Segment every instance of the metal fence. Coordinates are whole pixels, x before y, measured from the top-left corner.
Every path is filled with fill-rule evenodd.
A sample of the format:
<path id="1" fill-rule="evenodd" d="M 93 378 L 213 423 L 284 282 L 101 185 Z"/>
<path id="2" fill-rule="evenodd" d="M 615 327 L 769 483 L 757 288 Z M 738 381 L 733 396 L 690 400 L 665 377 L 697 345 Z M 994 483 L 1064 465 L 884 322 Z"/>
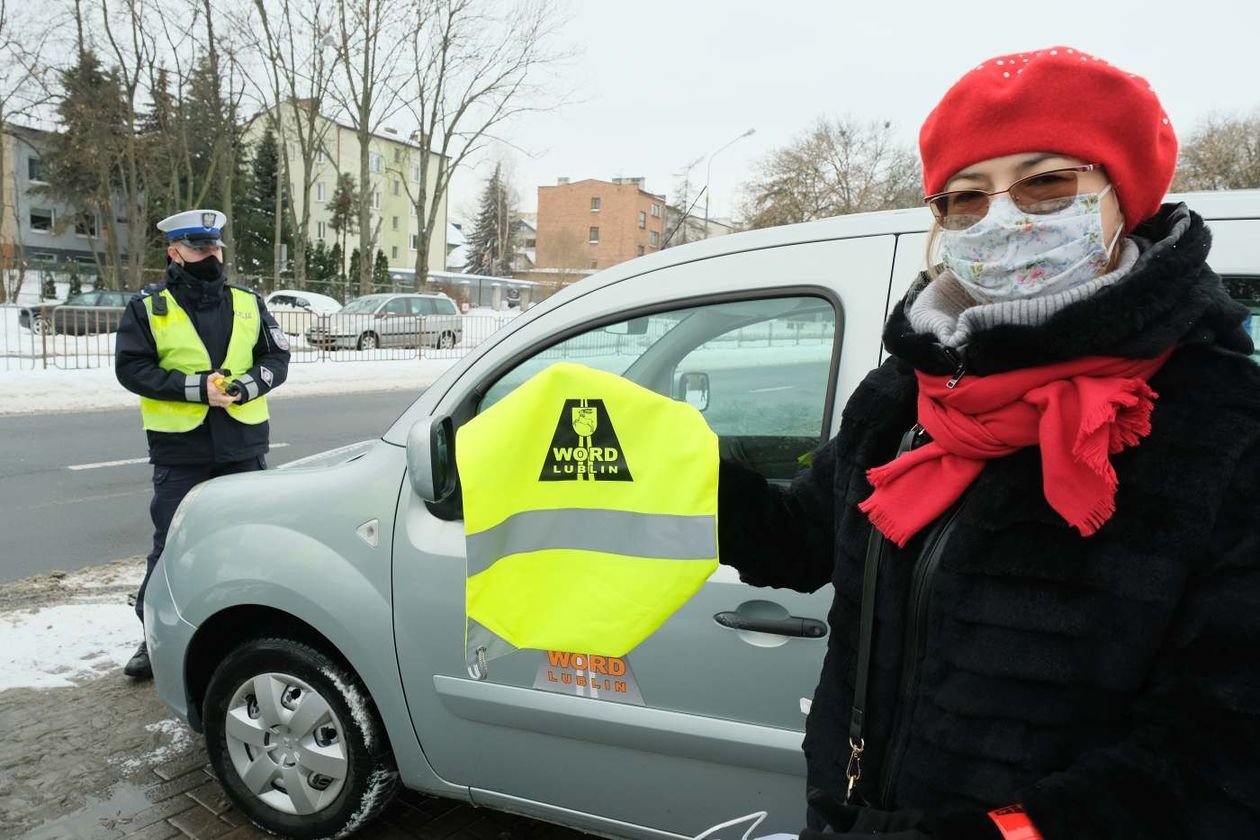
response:
<path id="1" fill-rule="evenodd" d="M 401 360 L 422 358 L 445 359 L 459 358 L 517 315 L 516 309 L 506 313 L 407 317 L 377 317 L 371 314 L 341 314 L 298 319 L 277 315 L 288 336 L 292 363 Z M 117 327 L 124 311 L 122 307 L 86 307 L 50 304 L 0 305 L 0 370 L 88 369 L 113 366 Z"/>

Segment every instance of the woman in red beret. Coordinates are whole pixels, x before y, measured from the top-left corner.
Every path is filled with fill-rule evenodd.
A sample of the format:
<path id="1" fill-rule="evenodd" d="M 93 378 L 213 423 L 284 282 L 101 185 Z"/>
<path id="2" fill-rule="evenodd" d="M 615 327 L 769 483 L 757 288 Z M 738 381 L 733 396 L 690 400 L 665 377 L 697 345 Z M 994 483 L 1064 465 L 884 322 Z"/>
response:
<path id="1" fill-rule="evenodd" d="M 980 840 L 1260 837 L 1260 379 L 1242 323 L 1247 315 L 1206 262 L 1211 236 L 1202 219 L 1182 204 L 1160 204 L 1173 176 L 1178 146 L 1169 120 L 1146 81 L 1070 47 L 998 56 L 975 67 L 948 91 L 920 131 L 927 201 L 935 216 L 930 266 L 892 313 L 884 337 L 891 359 L 869 375 L 847 404 L 841 429 L 789 489 L 775 489 L 756 474 L 724 461 L 721 478 L 720 555 L 749 583 L 809 591 L 834 584 L 829 647 L 807 725 L 809 835 Z"/>

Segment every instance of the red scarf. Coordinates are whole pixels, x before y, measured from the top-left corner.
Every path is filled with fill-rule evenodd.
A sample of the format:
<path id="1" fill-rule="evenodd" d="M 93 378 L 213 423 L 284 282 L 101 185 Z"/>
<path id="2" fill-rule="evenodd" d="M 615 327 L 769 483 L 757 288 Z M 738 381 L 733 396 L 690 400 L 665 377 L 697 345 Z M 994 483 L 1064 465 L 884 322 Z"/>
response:
<path id="1" fill-rule="evenodd" d="M 876 491 L 858 506 L 882 533 L 902 548 L 920 530 L 945 512 L 980 474 L 986 462 L 1034 445 L 1040 446 L 1045 500 L 1086 538 L 1096 532 L 1114 514 L 1117 477 L 1109 457 L 1137 444 L 1151 432 L 1150 415 L 1157 395 L 1146 382 L 1171 356 L 1171 351 L 1151 360 L 1092 357 L 994 375 L 963 377 L 952 390 L 946 384 L 953 377 L 919 374 L 918 419 L 933 441 L 866 473 Z"/>

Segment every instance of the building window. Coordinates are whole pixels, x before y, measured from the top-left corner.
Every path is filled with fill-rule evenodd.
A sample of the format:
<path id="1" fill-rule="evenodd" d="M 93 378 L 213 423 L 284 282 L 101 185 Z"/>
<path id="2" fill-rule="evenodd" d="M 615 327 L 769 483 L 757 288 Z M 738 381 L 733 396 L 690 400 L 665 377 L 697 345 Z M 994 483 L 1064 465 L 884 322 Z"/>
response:
<path id="1" fill-rule="evenodd" d="M 370 172 L 377 173 L 383 172 L 384 156 L 375 152 L 370 152 L 369 156 L 370 160 Z"/>
<path id="2" fill-rule="evenodd" d="M 80 236 L 87 237 L 94 237 L 98 236 L 97 218 L 95 214 L 84 213 L 77 217 L 75 223 L 75 233 Z"/>
<path id="3" fill-rule="evenodd" d="M 393 182 L 393 196 L 400 196 L 401 186 L 401 182 L 396 179 Z"/>
<path id="4" fill-rule="evenodd" d="M 659 233 L 653 230 L 650 234 L 650 242 L 651 246 L 655 248 L 659 246 Z"/>
<path id="5" fill-rule="evenodd" d="M 590 268 L 593 269 L 597 269 L 597 260 L 593 258 L 590 262 Z"/>
<path id="6" fill-rule="evenodd" d="M 319 162 L 328 165 L 333 165 L 333 160 L 332 155 L 327 147 L 328 146 L 321 146 L 319 157 Z"/>
<path id="7" fill-rule="evenodd" d="M 645 246 L 641 245 L 637 245 L 637 255 L 642 257 L 645 253 Z"/>
<path id="8" fill-rule="evenodd" d="M 638 225 L 640 229 L 645 229 L 647 220 L 647 214 L 643 211 L 638 211 Z"/>
<path id="9" fill-rule="evenodd" d="M 396 260 L 399 256 L 399 251 L 398 246 L 391 246 L 391 258 Z"/>
<path id="10" fill-rule="evenodd" d="M 599 212 L 601 209 L 601 197 L 592 197 L 590 201 L 590 208 L 592 212 Z"/>
<path id="11" fill-rule="evenodd" d="M 417 217 L 417 210 L 415 204 L 409 204 L 409 213 L 410 217 L 415 218 Z"/>
<path id="12" fill-rule="evenodd" d="M 400 229 L 400 218 L 397 216 L 392 216 L 392 230 L 397 231 Z"/>
<path id="13" fill-rule="evenodd" d="M 381 199 L 379 190 L 373 190 L 372 195 L 372 209 L 380 209 L 381 205 Z"/>
<path id="14" fill-rule="evenodd" d="M 51 209 L 38 209 L 32 208 L 29 214 L 29 225 L 32 231 L 47 233 L 52 233 L 55 221 L 55 212 Z"/>
<path id="15" fill-rule="evenodd" d="M 654 203 L 651 207 L 651 214 L 653 217 L 658 218 L 661 216 L 661 206 Z"/>
<path id="16" fill-rule="evenodd" d="M 412 165 L 411 172 L 411 178 L 414 183 L 420 183 L 421 177 L 421 169 L 420 164 L 417 163 Z"/>
<path id="17" fill-rule="evenodd" d="M 395 147 L 394 152 L 394 162 L 396 163 L 401 162 L 402 156 L 401 149 Z"/>
<path id="18" fill-rule="evenodd" d="M 324 241 L 326 237 L 326 222 L 321 221 L 317 223 L 317 239 L 320 241 Z"/>
<path id="19" fill-rule="evenodd" d="M 599 228 L 596 226 L 591 226 L 589 229 L 589 243 L 595 244 L 599 242 Z"/>
<path id="20" fill-rule="evenodd" d="M 326 201 L 325 186 L 324 182 L 320 181 L 316 183 L 316 201 Z"/>
<path id="21" fill-rule="evenodd" d="M 28 160 L 28 179 L 33 182 L 46 183 L 46 170 L 42 161 L 37 157 L 30 157 Z"/>
<path id="22" fill-rule="evenodd" d="M 413 253 L 418 250 L 418 234 L 412 233 L 410 239 L 410 249 Z"/>

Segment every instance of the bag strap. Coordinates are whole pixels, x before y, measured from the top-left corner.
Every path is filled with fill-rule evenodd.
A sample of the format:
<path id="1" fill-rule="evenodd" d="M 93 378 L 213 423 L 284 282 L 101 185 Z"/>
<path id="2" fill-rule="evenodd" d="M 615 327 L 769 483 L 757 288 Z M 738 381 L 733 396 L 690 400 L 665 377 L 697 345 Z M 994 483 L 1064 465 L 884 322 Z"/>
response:
<path id="1" fill-rule="evenodd" d="M 879 570 L 887 550 L 887 538 L 872 524 L 866 552 L 860 613 L 859 636 L 854 695 L 849 728 L 849 742 L 851 753 L 846 771 L 848 781 L 845 802 L 850 804 L 855 786 L 861 776 L 861 757 L 865 748 L 863 733 L 873 641 L 877 589 Z M 916 423 L 901 439 L 896 458 L 911 451 L 922 427 Z"/>

